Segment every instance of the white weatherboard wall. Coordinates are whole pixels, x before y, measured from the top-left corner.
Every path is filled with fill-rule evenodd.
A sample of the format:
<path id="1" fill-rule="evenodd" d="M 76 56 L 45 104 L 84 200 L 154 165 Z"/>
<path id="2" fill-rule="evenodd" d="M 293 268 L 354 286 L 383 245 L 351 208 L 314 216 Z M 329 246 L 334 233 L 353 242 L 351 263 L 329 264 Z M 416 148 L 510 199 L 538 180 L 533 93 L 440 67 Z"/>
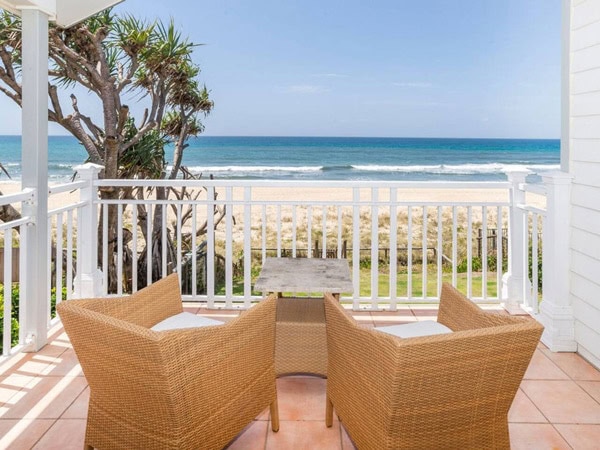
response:
<path id="1" fill-rule="evenodd" d="M 600 368 L 600 0 L 564 0 L 569 2 L 563 10 L 566 14 L 566 20 L 570 20 L 570 32 L 564 37 L 570 41 L 564 63 L 569 69 L 564 88 L 569 93 L 563 97 L 563 138 L 569 146 L 561 155 L 567 158 L 568 170 L 573 177 L 570 214 L 571 224 L 570 296 L 575 318 L 575 338 L 581 355 Z"/>

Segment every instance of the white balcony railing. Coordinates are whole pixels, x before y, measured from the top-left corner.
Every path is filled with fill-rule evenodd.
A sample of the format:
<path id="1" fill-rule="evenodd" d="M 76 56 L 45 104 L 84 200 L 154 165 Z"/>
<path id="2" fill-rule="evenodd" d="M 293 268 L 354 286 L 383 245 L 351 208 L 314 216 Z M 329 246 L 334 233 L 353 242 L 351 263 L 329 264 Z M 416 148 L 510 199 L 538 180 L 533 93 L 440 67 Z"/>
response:
<path id="1" fill-rule="evenodd" d="M 448 280 L 477 302 L 504 302 L 509 310 L 521 307 L 535 316 L 544 290 L 540 291 L 541 251 L 553 242 L 553 253 L 557 245 L 545 229 L 549 210 L 558 206 L 545 203 L 545 186 L 525 184 L 525 174 L 511 174 L 508 182 L 483 183 L 325 182 L 178 180 L 173 181 L 97 180 L 98 168 L 81 166 L 78 170 L 83 181 L 50 188 L 50 195 L 77 189 L 81 199 L 48 212 L 50 262 L 47 277 L 48 319 L 51 323 L 53 304 L 75 296 L 120 295 L 136 291 L 148 283 L 175 271 L 180 275 L 185 300 L 205 302 L 209 308 L 247 308 L 263 294 L 253 290 L 253 282 L 266 256 L 317 257 L 346 257 L 350 263 L 354 287 L 353 292 L 341 297 L 356 309 L 396 309 L 399 303 L 438 302 L 442 282 Z M 0 225 L 5 247 L 20 248 L 21 264 L 25 258 L 36 256 L 17 231 L 34 219 L 24 217 L 14 222 Z M 3 354 L 27 340 L 21 334 L 17 344 L 9 337 L 14 327 L 10 320 L 11 300 L 4 296 Z M 36 194 L 29 191 L 0 198 L 0 205 L 32 201 Z M 17 280 L 11 272 L 13 252 L 4 252 L 4 280 Z M 25 299 L 28 273 L 21 272 L 15 287 Z M 465 193 L 459 198 L 443 199 L 446 190 Z M 100 198 L 99 191 L 112 192 L 109 198 Z M 544 272 L 553 262 L 544 256 Z M 128 200 L 116 192 L 128 192 Z M 538 238 L 544 229 L 543 246 Z M 19 323 L 27 319 L 20 314 Z"/>

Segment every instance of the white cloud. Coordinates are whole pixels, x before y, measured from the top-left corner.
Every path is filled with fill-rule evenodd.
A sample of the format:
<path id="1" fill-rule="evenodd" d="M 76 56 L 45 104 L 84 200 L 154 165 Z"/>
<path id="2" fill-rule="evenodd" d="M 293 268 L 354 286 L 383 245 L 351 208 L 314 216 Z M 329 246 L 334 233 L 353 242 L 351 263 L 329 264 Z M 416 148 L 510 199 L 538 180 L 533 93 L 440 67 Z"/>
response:
<path id="1" fill-rule="evenodd" d="M 416 88 L 428 88 L 433 86 L 433 84 L 429 82 L 393 82 L 395 83 L 391 83 L 395 86 L 403 87 Z"/>
<path id="2" fill-rule="evenodd" d="M 330 90 L 320 85 L 312 85 L 304 84 L 302 85 L 292 85 L 286 88 L 284 91 L 289 93 L 304 94 L 316 94 L 326 92 Z"/>
<path id="3" fill-rule="evenodd" d="M 333 78 L 346 78 L 349 76 L 345 74 L 331 73 L 322 73 L 320 74 L 315 74 L 311 75 L 314 77 Z"/>

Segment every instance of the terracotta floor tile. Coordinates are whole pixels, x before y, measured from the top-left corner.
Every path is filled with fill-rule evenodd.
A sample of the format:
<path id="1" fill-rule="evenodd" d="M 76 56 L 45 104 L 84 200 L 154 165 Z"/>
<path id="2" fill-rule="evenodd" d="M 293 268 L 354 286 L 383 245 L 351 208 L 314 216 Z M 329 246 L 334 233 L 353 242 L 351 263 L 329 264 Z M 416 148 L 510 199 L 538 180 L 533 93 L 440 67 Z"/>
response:
<path id="1" fill-rule="evenodd" d="M 198 314 L 200 307 L 198 306 L 185 306 L 184 304 L 183 308 L 184 312 L 187 312 L 193 314 Z"/>
<path id="2" fill-rule="evenodd" d="M 63 413 L 81 393 L 87 385 L 87 381 L 82 377 L 73 376 L 75 377 L 45 377 L 35 380 L 20 391 L 11 401 L 15 400 L 18 396 L 18 401 L 12 405 L 3 413 L 2 418 L 27 418 L 31 419 L 54 418 L 59 418 Z"/>
<path id="3" fill-rule="evenodd" d="M 72 349 L 67 349 L 59 356 L 55 357 L 55 362 L 51 364 L 43 371 L 42 375 L 57 376 L 83 376 L 83 373 L 79 364 L 75 351 Z"/>
<path id="4" fill-rule="evenodd" d="M 359 324 L 372 324 L 373 322 L 373 320 L 371 316 L 369 315 L 359 315 L 357 316 L 353 315 L 354 320 Z"/>
<path id="5" fill-rule="evenodd" d="M 62 415 L 60 418 L 63 419 L 86 419 L 87 417 L 90 394 L 90 390 L 88 386 L 73 402 Z"/>
<path id="6" fill-rule="evenodd" d="M 588 423 L 600 423 L 600 404 L 592 398 L 592 397 L 573 381 L 565 381 L 543 380 L 536 381 L 526 380 L 521 383 L 521 388 L 550 422 L 555 423 L 579 423 L 583 424 Z"/>
<path id="7" fill-rule="evenodd" d="M 516 395 L 512 405 L 509 411 L 508 418 L 508 422 L 537 423 L 546 423 L 548 422 L 544 416 L 530 399 L 525 395 L 521 389 L 519 389 Z"/>
<path id="8" fill-rule="evenodd" d="M 412 309 L 408 306 L 402 305 L 397 305 L 397 310 L 395 311 L 386 310 L 381 312 L 373 311 L 371 312 L 371 316 L 375 319 L 380 318 L 384 320 L 398 316 L 414 316 Z"/>
<path id="9" fill-rule="evenodd" d="M 561 352 L 563 353 L 552 352 L 548 349 L 542 349 L 541 352 L 551 360 L 565 373 L 574 380 L 600 381 L 600 372 L 589 363 L 575 353 Z"/>
<path id="10" fill-rule="evenodd" d="M 580 386 L 598 402 L 600 403 L 600 382 L 598 381 L 579 381 L 576 383 Z"/>
<path id="11" fill-rule="evenodd" d="M 31 376 L 14 374 L 9 375 L 0 377 L 0 404 L 4 403 L 9 402 L 12 397 L 23 388 L 28 384 L 32 382 L 35 377 Z"/>
<path id="12" fill-rule="evenodd" d="M 430 321 L 432 320 L 437 321 L 437 315 L 425 316 L 421 315 L 416 317 L 417 319 L 417 321 Z"/>
<path id="13" fill-rule="evenodd" d="M 267 440 L 266 450 L 341 450 L 341 444 L 340 427 L 335 424 L 330 428 L 326 427 L 324 421 L 282 421 L 280 424 L 280 430 L 276 433 L 268 433 Z"/>
<path id="14" fill-rule="evenodd" d="M 72 347 L 69 342 L 66 333 L 60 333 L 57 339 L 52 340 L 36 353 L 36 355 L 41 356 L 41 355 L 51 357 L 59 357 L 64 352 L 68 349 Z"/>
<path id="15" fill-rule="evenodd" d="M 557 424 L 555 427 L 565 440 L 570 444 L 573 449 L 578 450 L 596 449 L 600 448 L 600 424 L 585 425 Z"/>
<path id="16" fill-rule="evenodd" d="M 512 450 L 541 450 L 545 449 L 560 450 L 570 450 L 571 448 L 568 443 L 564 440 L 555 428 L 549 424 L 518 424 L 514 423 L 509 425 L 510 441 Z"/>
<path id="17" fill-rule="evenodd" d="M 82 450 L 84 443 L 85 432 L 86 426 L 86 420 L 80 419 L 59 419 L 52 426 L 43 436 L 33 448 L 35 450 Z"/>
<path id="18" fill-rule="evenodd" d="M 416 307 L 418 308 L 411 308 L 412 311 L 415 316 L 420 318 L 423 317 L 427 316 L 429 320 L 433 320 L 430 318 L 433 316 L 437 316 L 438 312 L 438 308 L 433 309 L 421 307 Z"/>
<path id="19" fill-rule="evenodd" d="M 356 318 L 361 317 L 366 317 L 371 318 L 371 312 L 369 311 L 355 311 L 351 309 L 352 307 L 353 306 L 349 305 L 348 311 L 352 316 Z"/>
<path id="20" fill-rule="evenodd" d="M 271 408 L 267 407 L 255 418 L 255 420 L 268 421 L 270 417 L 270 409 Z"/>
<path id="21" fill-rule="evenodd" d="M 342 450 L 356 450 L 357 447 L 354 444 L 348 434 L 346 430 L 343 426 L 343 424 L 340 424 L 341 429 L 340 427 L 342 446 Z"/>
<path id="22" fill-rule="evenodd" d="M 199 312 L 199 315 L 215 320 L 218 320 L 224 322 L 228 322 L 236 318 L 239 314 L 238 312 L 234 312 L 218 310 L 210 310 L 204 309 Z"/>
<path id="23" fill-rule="evenodd" d="M 385 324 L 392 325 L 402 323 L 406 323 L 413 322 L 417 321 L 417 317 L 416 317 L 411 314 L 404 314 L 404 315 L 382 316 L 374 316 L 372 321 L 376 324 Z M 384 326 L 386 325 L 381 325 Z"/>
<path id="24" fill-rule="evenodd" d="M 386 321 L 388 322 L 375 321 L 374 324 L 375 327 L 382 327 L 395 325 L 399 325 L 417 322 L 419 320 L 415 318 L 411 318 L 413 319 L 407 317 L 406 320 Z"/>
<path id="25" fill-rule="evenodd" d="M 16 365 L 12 367 L 11 372 L 22 375 L 28 375 L 35 376 L 44 374 L 48 370 L 50 366 L 54 366 L 57 360 L 53 357 L 31 353 L 26 353 L 20 361 Z"/>
<path id="26" fill-rule="evenodd" d="M 282 377 L 277 380 L 277 385 L 280 421 L 286 421 L 313 420 L 325 423 L 326 393 L 325 395 L 326 380 L 316 377 L 305 376 L 307 377 Z"/>
<path id="27" fill-rule="evenodd" d="M 262 450 L 265 448 L 267 436 L 267 430 L 270 425 L 269 421 L 252 421 L 235 440 L 226 447 L 227 450 Z M 271 431 L 269 427 L 269 431 Z"/>
<path id="28" fill-rule="evenodd" d="M 0 448 L 5 449 L 30 449 L 54 423 L 54 420 L 44 419 L 35 420 L 21 419 L 0 419 Z"/>
<path id="29" fill-rule="evenodd" d="M 55 339 L 37 354 L 20 354 L 0 364 L 0 449 L 65 449 L 82 447 L 89 394 L 85 378 L 80 376 L 78 364 L 67 337 L 61 329 L 53 329 Z M 540 344 L 509 413 L 512 449 L 596 449 L 600 438 L 600 373 L 576 354 L 551 354 L 544 345 Z M 249 427 L 231 444 L 230 449 L 345 449 L 355 449 L 336 416 L 334 426 L 329 429 L 324 425 L 326 379 L 307 376 L 290 376 L 277 379 L 280 416 L 280 431 L 274 434 L 270 429 L 269 412 L 266 408 Z M 401 311 L 384 313 L 364 311 L 356 313 L 360 326 L 371 327 L 376 322 L 383 326 L 413 318 L 404 307 Z M 412 305 L 413 310 L 422 312 L 418 320 L 432 320 L 437 312 L 436 305 Z M 211 318 L 230 320 L 238 315 L 237 311 L 199 309 Z M 45 376 L 48 372 L 59 376 Z"/>
<path id="30" fill-rule="evenodd" d="M 569 378 L 567 374 L 566 374 L 545 355 L 541 350 L 537 349 L 536 348 L 529 366 L 524 376 L 525 380 L 531 379 L 540 380 L 568 380 Z"/>

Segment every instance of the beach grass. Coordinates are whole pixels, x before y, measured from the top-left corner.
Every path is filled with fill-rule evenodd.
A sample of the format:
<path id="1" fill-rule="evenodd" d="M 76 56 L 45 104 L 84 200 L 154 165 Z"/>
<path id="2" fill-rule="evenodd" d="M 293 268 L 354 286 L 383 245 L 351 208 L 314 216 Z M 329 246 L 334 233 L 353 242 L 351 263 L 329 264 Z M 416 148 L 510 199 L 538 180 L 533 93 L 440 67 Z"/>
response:
<path id="1" fill-rule="evenodd" d="M 423 296 L 423 273 L 414 272 L 411 276 L 412 290 L 412 295 L 411 302 L 419 302 Z M 360 271 L 360 297 L 371 297 L 371 270 L 363 267 Z M 473 297 L 482 297 L 483 278 L 481 273 L 473 272 L 471 280 L 471 291 Z M 396 292 L 398 297 L 407 297 L 409 275 L 405 273 L 399 273 L 397 276 L 397 288 Z M 378 277 L 378 285 L 379 297 L 389 297 L 390 288 L 389 281 L 389 274 L 384 274 L 380 273 Z M 427 297 L 437 297 L 437 272 L 431 270 L 427 277 Z M 497 296 L 497 289 L 496 274 L 489 271 L 487 279 L 487 297 L 493 298 Z M 457 288 L 462 292 L 467 293 L 468 278 L 466 273 L 457 273 Z M 243 296 L 244 282 L 242 278 L 233 280 L 233 294 Z M 448 282 L 452 282 L 452 273 L 442 273 L 442 281 Z M 220 286 L 215 293 L 218 295 L 225 295 L 225 286 Z M 283 293 L 286 295 L 308 296 L 312 293 Z M 260 295 L 263 293 L 257 292 L 253 292 L 254 295 Z"/>

